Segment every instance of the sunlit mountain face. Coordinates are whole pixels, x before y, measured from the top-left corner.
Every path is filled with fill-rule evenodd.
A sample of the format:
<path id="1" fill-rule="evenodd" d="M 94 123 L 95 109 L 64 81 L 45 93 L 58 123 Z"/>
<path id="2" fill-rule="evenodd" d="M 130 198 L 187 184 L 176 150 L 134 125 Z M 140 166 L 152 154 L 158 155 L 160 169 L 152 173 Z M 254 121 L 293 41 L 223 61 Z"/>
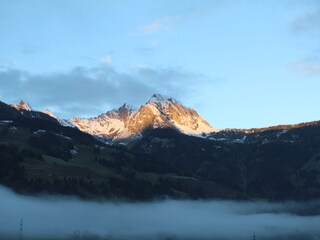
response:
<path id="1" fill-rule="evenodd" d="M 32 109 L 30 105 L 22 100 L 18 103 L 16 104 L 12 104 L 10 105 L 18 110 L 22 110 L 31 111 Z"/>
<path id="2" fill-rule="evenodd" d="M 204 134 L 216 131 L 216 129 L 212 128 L 209 123 L 199 116 L 195 110 L 185 107 L 178 101 L 173 98 L 163 96 L 158 94 L 154 94 L 149 101 L 137 109 L 129 105 L 125 104 L 120 108 L 109 111 L 94 118 L 85 119 L 75 118 L 70 119 L 71 122 L 82 131 L 86 132 L 90 134 L 105 137 L 116 139 L 138 136 L 143 131 L 148 128 L 172 128 L 186 134 L 193 134 L 197 135 Z"/>

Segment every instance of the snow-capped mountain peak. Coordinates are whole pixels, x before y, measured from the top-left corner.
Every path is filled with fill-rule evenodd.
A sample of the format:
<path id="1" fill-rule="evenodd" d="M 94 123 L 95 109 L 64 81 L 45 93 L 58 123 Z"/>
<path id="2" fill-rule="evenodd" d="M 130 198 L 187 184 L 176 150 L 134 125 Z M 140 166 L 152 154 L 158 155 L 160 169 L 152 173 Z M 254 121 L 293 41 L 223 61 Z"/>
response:
<path id="1" fill-rule="evenodd" d="M 26 102 L 22 100 L 18 103 L 16 104 L 10 104 L 10 105 L 18 110 L 21 110 L 32 111 L 32 107 Z"/>
<path id="2" fill-rule="evenodd" d="M 146 104 L 145 106 L 152 105 L 165 117 L 165 121 L 169 125 L 173 125 L 175 128 L 184 133 L 194 135 L 213 132 L 217 130 L 211 127 L 210 124 L 200 117 L 198 113 L 193 109 L 185 107 L 181 102 L 171 97 L 164 96 L 159 94 L 154 94 L 151 98 Z"/>
<path id="3" fill-rule="evenodd" d="M 170 97 L 164 95 L 158 94 L 153 94 L 149 100 L 148 102 L 154 102 L 167 101 Z"/>
<path id="4" fill-rule="evenodd" d="M 69 120 L 81 130 L 90 134 L 113 139 L 118 139 L 132 137 L 141 134 L 145 129 L 150 127 L 155 128 L 173 128 L 185 134 L 198 135 L 204 133 L 209 133 L 217 130 L 213 128 L 202 118 L 198 114 L 195 110 L 185 107 L 178 101 L 172 98 L 158 94 L 154 94 L 147 102 L 138 109 L 135 108 L 127 104 L 122 105 L 120 108 L 112 110 L 93 118 L 73 118 Z"/>
<path id="5" fill-rule="evenodd" d="M 179 101 L 171 97 L 159 94 L 153 94 L 147 103 L 147 104 L 150 103 L 175 103 L 182 104 Z"/>
<path id="6" fill-rule="evenodd" d="M 19 103 L 15 104 L 10 104 L 10 106 L 15 108 L 21 112 L 21 114 L 24 114 L 23 111 L 29 111 L 30 115 L 31 116 L 35 118 L 41 118 L 41 117 L 38 113 L 40 112 L 49 116 L 52 118 L 56 119 L 61 125 L 71 127 L 75 127 L 70 121 L 65 119 L 61 119 L 54 114 L 54 113 L 47 109 L 41 110 L 35 110 L 26 102 L 22 100 Z"/>

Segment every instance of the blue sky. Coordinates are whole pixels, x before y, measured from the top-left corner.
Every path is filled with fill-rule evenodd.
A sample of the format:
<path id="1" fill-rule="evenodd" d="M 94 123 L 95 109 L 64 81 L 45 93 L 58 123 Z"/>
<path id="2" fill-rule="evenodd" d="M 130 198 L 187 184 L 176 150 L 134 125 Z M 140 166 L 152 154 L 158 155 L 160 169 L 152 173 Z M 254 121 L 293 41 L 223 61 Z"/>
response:
<path id="1" fill-rule="evenodd" d="M 35 1 L 1 0 L 0 5 L 0 100 L 7 102 L 16 102 L 23 98 L 36 109 L 48 108 L 63 118 L 78 116 L 93 116 L 119 106 L 126 102 L 139 106 L 148 100 L 153 93 L 159 93 L 175 97 L 188 106 L 194 108 L 215 127 L 222 128 L 228 127 L 247 128 L 316 120 L 320 120 L 320 23 L 320 2 L 316 0 L 275 0 L 265 1 L 243 0 L 213 0 L 128 1 L 41 0 Z"/>

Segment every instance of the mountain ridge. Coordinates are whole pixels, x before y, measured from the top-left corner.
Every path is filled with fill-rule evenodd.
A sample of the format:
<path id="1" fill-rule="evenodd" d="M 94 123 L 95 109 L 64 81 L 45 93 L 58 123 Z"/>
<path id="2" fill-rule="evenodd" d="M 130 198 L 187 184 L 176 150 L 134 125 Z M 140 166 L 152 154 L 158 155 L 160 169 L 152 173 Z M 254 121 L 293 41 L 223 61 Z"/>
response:
<path id="1" fill-rule="evenodd" d="M 166 127 L 175 129 L 183 133 L 193 135 L 206 134 L 216 131 L 216 129 L 212 128 L 209 123 L 202 118 L 198 114 L 194 109 L 188 108 L 178 101 L 173 98 L 164 96 L 159 94 L 154 94 L 145 104 L 141 105 L 138 109 L 126 104 L 117 109 L 112 110 L 93 118 L 71 118 L 70 121 L 82 131 L 101 137 L 116 139 L 135 137 L 148 128 L 164 128 Z"/>
<path id="2" fill-rule="evenodd" d="M 272 126 L 257 128 L 228 128 L 222 129 L 212 128 L 208 122 L 199 116 L 195 110 L 186 107 L 179 101 L 171 97 L 158 94 L 153 94 L 149 100 L 138 108 L 126 103 L 124 103 L 121 107 L 110 110 L 95 117 L 85 118 L 77 117 L 69 119 L 61 119 L 48 109 L 37 111 L 30 107 L 30 104 L 22 100 L 16 104 L 8 104 L 21 112 L 27 111 L 25 112 L 32 115 L 32 112 L 45 114 L 56 120 L 63 126 L 72 127 L 101 139 L 106 139 L 109 141 L 130 141 L 140 137 L 143 131 L 149 128 L 171 128 L 188 135 L 199 137 L 211 138 L 217 135 L 221 135 L 231 133 L 237 133 L 248 134 L 276 130 L 284 130 L 306 126 L 310 126 L 320 124 L 320 121 L 313 121 L 294 124 L 283 124 Z M 208 127 L 207 131 L 194 133 L 193 132 L 183 131 L 183 125 L 179 125 L 179 121 L 175 121 L 177 116 L 173 116 L 177 111 L 179 114 L 179 110 L 187 112 L 192 116 L 198 117 Z M 170 104 L 173 104 L 181 109 L 170 112 Z M 169 108 L 169 115 L 163 110 Z M 141 123 L 141 118 L 146 118 L 144 122 Z M 178 116 L 178 120 L 181 120 L 181 116 Z"/>

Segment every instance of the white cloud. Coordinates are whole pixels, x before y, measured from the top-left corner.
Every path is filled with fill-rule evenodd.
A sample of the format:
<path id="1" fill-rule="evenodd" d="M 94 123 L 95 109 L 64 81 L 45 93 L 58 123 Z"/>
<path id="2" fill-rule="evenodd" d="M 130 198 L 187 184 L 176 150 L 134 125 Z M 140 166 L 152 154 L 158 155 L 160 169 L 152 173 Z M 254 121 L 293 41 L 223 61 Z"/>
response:
<path id="1" fill-rule="evenodd" d="M 157 20 L 153 22 L 144 26 L 144 32 L 147 33 L 151 33 L 155 32 L 159 30 L 163 27 L 163 23 L 160 22 L 160 20 Z"/>
<path id="2" fill-rule="evenodd" d="M 17 61 L 11 60 L 4 60 L 6 61 L 1 61 L 0 64 L 0 68 L 5 68 L 3 69 L 10 68 L 16 68 L 18 64 Z"/>
<path id="3" fill-rule="evenodd" d="M 320 74 L 320 64 L 316 65 L 309 66 L 306 70 L 306 72 L 309 74 Z"/>
<path id="4" fill-rule="evenodd" d="M 160 19 L 158 19 L 150 23 L 145 25 L 143 28 L 143 33 L 146 34 L 150 34 L 161 31 L 170 31 L 174 30 L 181 21 L 183 18 L 180 16 L 174 16 L 170 17 L 164 17 Z"/>
<path id="5" fill-rule="evenodd" d="M 111 65 L 112 63 L 112 57 L 109 55 L 104 56 L 101 60 L 102 62 L 103 63 L 107 65 Z"/>
<path id="6" fill-rule="evenodd" d="M 292 65 L 293 70 L 298 73 L 300 74 L 307 75 L 315 75 L 320 74 L 320 65 L 319 63 L 315 63 L 308 60 L 303 60 L 301 61 L 296 63 Z"/>

